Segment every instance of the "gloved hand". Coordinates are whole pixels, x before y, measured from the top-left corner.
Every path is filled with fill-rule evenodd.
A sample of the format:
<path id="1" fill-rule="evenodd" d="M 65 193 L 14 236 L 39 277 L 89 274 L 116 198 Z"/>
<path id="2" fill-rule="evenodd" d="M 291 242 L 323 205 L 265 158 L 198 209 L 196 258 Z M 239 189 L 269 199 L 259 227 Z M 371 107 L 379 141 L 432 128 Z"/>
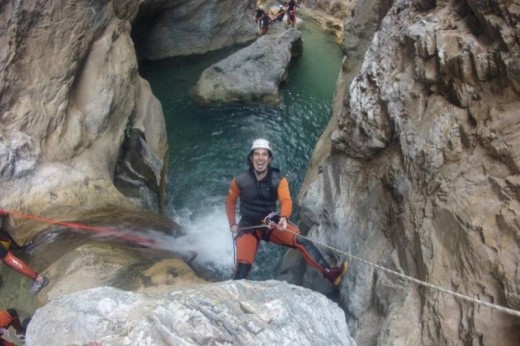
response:
<path id="1" fill-rule="evenodd" d="M 232 225 L 230 228 L 230 231 L 233 233 L 237 233 L 238 231 L 238 225 L 234 224 L 236 225 Z"/>
<path id="2" fill-rule="evenodd" d="M 285 231 L 287 227 L 287 218 L 284 216 L 282 216 L 277 224 L 278 228 L 282 229 L 281 230 Z"/>

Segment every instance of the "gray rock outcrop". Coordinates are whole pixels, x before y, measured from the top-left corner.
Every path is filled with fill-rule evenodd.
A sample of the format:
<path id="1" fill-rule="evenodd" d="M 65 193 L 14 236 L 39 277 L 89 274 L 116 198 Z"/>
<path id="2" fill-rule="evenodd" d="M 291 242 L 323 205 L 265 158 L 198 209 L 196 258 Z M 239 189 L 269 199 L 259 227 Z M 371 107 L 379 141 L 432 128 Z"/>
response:
<path id="1" fill-rule="evenodd" d="M 138 15 L 133 24 L 132 35 L 139 53 L 139 59 L 148 60 L 155 60 L 168 57 L 200 54 L 238 44 L 250 42 L 256 38 L 257 34 L 256 23 L 252 20 L 254 11 L 254 0 L 232 0 L 221 1 L 193 0 L 146 0 L 141 2 Z"/>
<path id="2" fill-rule="evenodd" d="M 350 336 L 345 320 L 344 312 L 335 304 L 320 294 L 303 288 L 276 281 L 256 282 L 243 280 L 218 283 L 198 288 L 161 294 L 141 294 L 104 287 L 96 288 L 58 297 L 36 312 L 27 330 L 26 345 L 84 345 L 88 344 L 119 345 L 280 345 L 336 345 L 355 346 L 356 344 Z"/>
<path id="3" fill-rule="evenodd" d="M 291 59 L 300 56 L 302 52 L 302 34 L 295 29 L 290 29 L 279 34 L 265 35 L 261 37 L 248 47 L 242 49 L 223 60 L 207 68 L 202 74 L 193 89 L 194 96 L 203 103 L 218 102 L 228 103 L 249 102 L 267 103 L 276 104 L 280 102 L 279 87 L 287 78 L 289 66 Z"/>
<path id="4" fill-rule="evenodd" d="M 358 1 L 354 17 L 345 22 L 346 56 L 336 97 L 333 119 L 318 144 L 299 199 L 302 228 L 308 230 L 311 237 L 369 261 L 468 296 L 520 311 L 520 280 L 518 276 L 520 245 L 518 178 L 519 78 L 520 5 L 516 2 L 492 1 L 401 1 L 393 1 L 382 21 L 368 15 L 389 5 L 384 1 Z M 360 262 L 352 261 L 349 272 L 340 289 L 340 299 L 349 316 L 348 323 L 357 342 L 364 345 L 474 344 L 489 345 L 518 345 L 520 338 L 515 331 L 519 318 L 495 309 L 466 302 L 439 291 L 421 288 Z M 301 279 L 305 286 L 321 289 L 316 276 L 310 268 Z M 339 259 L 344 255 L 328 250 L 329 256 Z M 362 28 L 376 24 L 376 32 Z M 362 64 L 354 59 L 360 55 Z"/>

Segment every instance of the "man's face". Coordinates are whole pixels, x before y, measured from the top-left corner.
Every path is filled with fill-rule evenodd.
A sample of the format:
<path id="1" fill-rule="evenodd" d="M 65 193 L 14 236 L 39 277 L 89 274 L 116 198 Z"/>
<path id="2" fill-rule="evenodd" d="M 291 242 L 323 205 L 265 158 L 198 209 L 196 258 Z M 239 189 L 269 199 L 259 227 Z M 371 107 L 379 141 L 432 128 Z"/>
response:
<path id="1" fill-rule="evenodd" d="M 253 166 L 254 170 L 258 173 L 263 173 L 267 168 L 270 162 L 271 162 L 271 158 L 267 149 L 255 149 L 251 155 L 251 159 Z"/>

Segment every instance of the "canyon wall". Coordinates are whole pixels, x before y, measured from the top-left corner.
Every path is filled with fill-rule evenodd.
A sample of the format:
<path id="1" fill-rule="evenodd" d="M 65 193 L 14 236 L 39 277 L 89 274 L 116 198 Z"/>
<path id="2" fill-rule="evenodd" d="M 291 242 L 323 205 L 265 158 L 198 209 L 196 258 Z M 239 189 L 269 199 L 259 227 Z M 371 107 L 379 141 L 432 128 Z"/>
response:
<path id="1" fill-rule="evenodd" d="M 299 200 L 302 226 L 312 237 L 344 252 L 326 251 L 329 258 L 339 260 L 348 253 L 398 272 L 479 300 L 520 310 L 519 248 L 520 242 L 519 152 L 520 62 L 520 3 L 516 1 L 456 1 L 398 0 L 394 1 L 358 1 L 353 9 L 353 16 L 345 21 L 345 57 L 335 100 L 333 119 L 317 145 Z M 340 289 L 338 299 L 347 312 L 349 326 L 358 344 L 454 345 L 459 344 L 492 345 L 517 345 L 520 341 L 518 317 L 495 309 L 464 301 L 435 289 L 421 287 L 362 262 L 351 259 L 350 270 Z M 320 289 L 320 279 L 308 268 L 301 279 L 304 285 Z"/>
<path id="2" fill-rule="evenodd" d="M 161 209 L 160 203 L 168 150 L 162 106 L 152 94 L 149 84 L 139 76 L 134 46 L 130 37 L 131 21 L 138 12 L 139 1 L 109 1 L 69 1 L 27 1 L 5 2 L 1 5 L 0 58 L 0 160 L 1 187 L 0 207 L 57 219 L 80 219 L 97 210 L 111 208 L 132 210 L 141 207 L 156 211 Z M 28 220 L 17 219 L 12 235 L 20 244 L 24 244 L 48 225 Z M 140 155 L 129 155 L 133 151 Z M 119 182 L 120 190 L 114 185 Z"/>

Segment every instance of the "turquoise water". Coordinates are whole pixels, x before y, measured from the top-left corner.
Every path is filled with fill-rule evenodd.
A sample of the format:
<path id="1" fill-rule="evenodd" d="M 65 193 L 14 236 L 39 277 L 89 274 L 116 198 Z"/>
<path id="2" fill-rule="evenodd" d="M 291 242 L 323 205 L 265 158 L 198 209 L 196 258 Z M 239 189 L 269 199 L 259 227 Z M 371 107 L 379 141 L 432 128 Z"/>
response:
<path id="1" fill-rule="evenodd" d="M 231 178 L 247 168 L 246 158 L 250 144 L 255 138 L 264 137 L 272 142 L 274 154 L 273 165 L 281 169 L 288 177 L 295 207 L 293 221 L 297 221 L 296 197 L 316 142 L 331 116 L 331 103 L 343 53 L 332 36 L 322 32 L 314 23 L 305 23 L 298 29 L 303 32 L 304 48 L 303 55 L 291 63 L 288 82 L 281 88 L 283 100 L 280 106 L 245 105 L 215 105 L 203 107 L 192 100 L 189 92 L 204 69 L 234 52 L 237 48 L 194 57 L 165 59 L 160 61 L 142 63 L 140 67 L 141 75 L 150 82 L 154 93 L 162 103 L 167 125 L 170 150 L 170 155 L 167 196 L 167 209 L 170 216 L 187 228 L 188 235 L 179 241 L 186 250 L 198 252 L 197 261 L 224 279 L 231 275 L 233 268 L 233 248 L 224 208 L 224 201 Z M 274 277 L 276 268 L 285 249 L 268 244 L 262 246 L 257 258 L 252 277 L 262 279 Z"/>

